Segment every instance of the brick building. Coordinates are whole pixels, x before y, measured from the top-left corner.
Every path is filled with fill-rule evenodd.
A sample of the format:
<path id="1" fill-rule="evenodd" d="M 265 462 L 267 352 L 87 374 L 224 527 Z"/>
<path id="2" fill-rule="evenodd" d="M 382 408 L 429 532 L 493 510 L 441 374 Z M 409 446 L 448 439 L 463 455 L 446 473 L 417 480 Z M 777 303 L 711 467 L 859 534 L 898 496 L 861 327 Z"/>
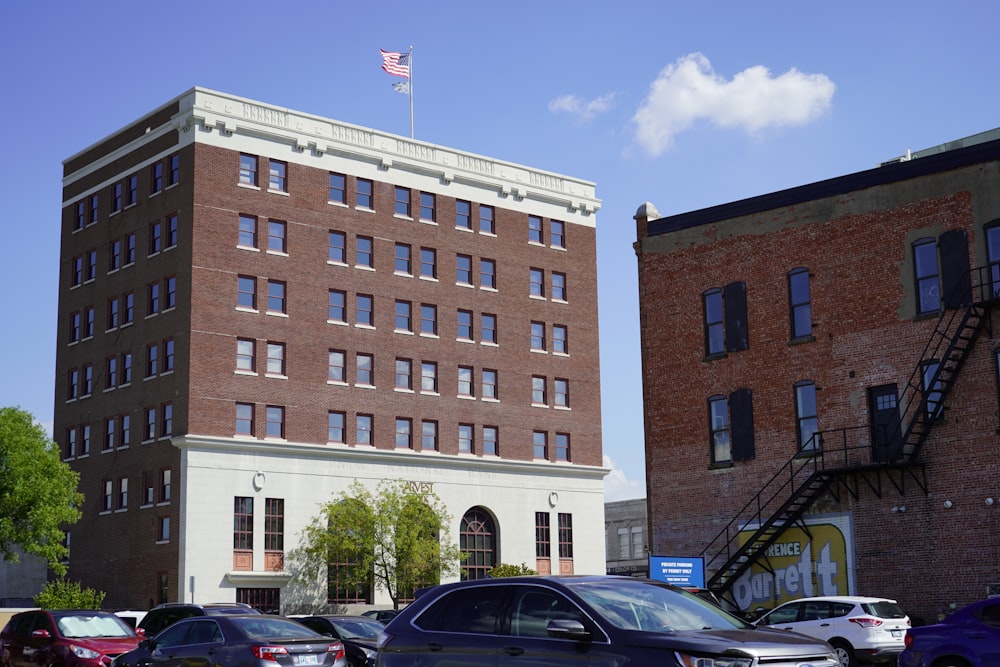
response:
<path id="1" fill-rule="evenodd" d="M 651 552 L 658 555 L 703 556 L 710 586 L 745 610 L 809 595 L 853 593 L 896 597 L 911 615 L 928 620 L 996 590 L 1000 578 L 1000 501 L 998 361 L 1000 346 L 994 297 L 1000 277 L 1000 131 L 993 131 L 899 158 L 865 171 L 684 214 L 661 217 L 648 202 L 636 214 Z"/>
<path id="2" fill-rule="evenodd" d="M 54 432 L 67 460 L 80 474 L 84 517 L 70 531 L 70 577 L 107 593 L 107 606 L 139 608 L 165 601 L 245 601 L 270 609 L 313 608 L 326 602 L 356 605 L 387 604 L 379 591 L 343 598 L 335 580 L 299 585 L 286 558 L 317 509 L 357 479 L 372 488 L 385 478 L 435 492 L 451 516 L 451 541 L 472 555 L 461 576 L 480 577 L 493 562 L 526 563 L 544 571 L 602 572 L 605 554 L 573 545 L 599 544 L 603 497 L 596 291 L 595 184 L 196 87 L 65 161 Z"/>

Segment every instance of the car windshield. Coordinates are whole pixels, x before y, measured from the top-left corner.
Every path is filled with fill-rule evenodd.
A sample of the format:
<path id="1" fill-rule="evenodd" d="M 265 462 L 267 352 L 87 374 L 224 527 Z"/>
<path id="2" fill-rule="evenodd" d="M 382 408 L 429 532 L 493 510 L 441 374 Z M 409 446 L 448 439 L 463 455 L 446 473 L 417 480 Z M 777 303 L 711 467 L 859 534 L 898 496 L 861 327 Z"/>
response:
<path id="1" fill-rule="evenodd" d="M 380 633 L 385 627 L 382 623 L 376 621 L 355 619 L 339 619 L 331 621 L 342 638 L 347 639 L 354 639 L 358 638 L 367 639 L 377 639 Z"/>
<path id="2" fill-rule="evenodd" d="M 123 622 L 116 617 L 107 615 L 83 614 L 75 614 L 73 615 L 63 615 L 56 618 L 57 625 L 62 636 L 69 638 L 124 637 L 134 636 L 134 632 Z"/>
<path id="3" fill-rule="evenodd" d="M 868 613 L 879 618 L 898 619 L 904 618 L 906 615 L 897 603 L 889 601 L 880 601 L 878 602 L 862 604 L 863 609 Z"/>
<path id="4" fill-rule="evenodd" d="M 624 580 L 590 581 L 582 580 L 578 582 L 568 582 L 569 587 L 604 616 L 612 624 L 622 629 L 650 631 L 683 631 L 707 629 L 734 629 L 751 627 L 749 625 L 712 604 L 693 595 L 653 583 L 639 580 Z"/>
<path id="5" fill-rule="evenodd" d="M 264 614 L 257 617 L 235 617 L 230 620 L 249 638 L 255 640 L 285 638 L 303 638 L 320 637 L 321 635 L 299 623 L 281 618 L 270 617 Z"/>

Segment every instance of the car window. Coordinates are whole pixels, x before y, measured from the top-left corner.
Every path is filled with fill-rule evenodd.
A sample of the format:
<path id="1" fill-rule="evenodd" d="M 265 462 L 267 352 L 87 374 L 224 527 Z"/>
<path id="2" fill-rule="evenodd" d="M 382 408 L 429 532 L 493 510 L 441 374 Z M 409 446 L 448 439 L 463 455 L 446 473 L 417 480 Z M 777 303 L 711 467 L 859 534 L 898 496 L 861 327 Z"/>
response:
<path id="1" fill-rule="evenodd" d="M 826 601 L 808 601 L 803 604 L 801 621 L 816 621 L 826 619 L 830 617 L 830 603 Z"/>
<path id="2" fill-rule="evenodd" d="M 263 615 L 257 617 L 232 617 L 231 622 L 250 639 L 256 640 L 298 637 L 319 637 L 318 633 L 294 621 Z"/>
<path id="3" fill-rule="evenodd" d="M 315 632 L 322 634 L 331 632 L 328 621 L 318 618 L 304 618 L 295 620 Z"/>
<path id="4" fill-rule="evenodd" d="M 834 602 L 831 606 L 831 618 L 839 618 L 848 615 L 855 606 L 849 603 Z"/>
<path id="5" fill-rule="evenodd" d="M 186 645 L 216 643 L 224 641 L 223 634 L 216 621 L 207 618 L 194 621 L 189 624 L 190 628 L 184 640 Z"/>
<path id="6" fill-rule="evenodd" d="M 798 621 L 799 615 L 800 603 L 790 603 L 777 608 L 763 618 L 762 624 L 769 625 L 773 625 L 785 623 L 789 623 Z"/>
<path id="7" fill-rule="evenodd" d="M 863 604 L 862 607 L 867 613 L 880 618 L 899 619 L 904 618 L 906 615 L 897 603 L 889 601 L 878 601 L 880 602 L 868 603 Z"/>
<path id="8" fill-rule="evenodd" d="M 1000 604 L 996 604 L 983 607 L 981 610 L 981 621 L 987 626 L 995 628 L 1000 628 Z"/>
<path id="9" fill-rule="evenodd" d="M 553 620 L 574 620 L 585 624 L 586 616 L 572 602 L 554 591 L 539 587 L 519 586 L 515 593 L 510 627 L 512 635 L 526 637 L 548 637 L 547 624 Z"/>
<path id="10" fill-rule="evenodd" d="M 356 638 L 369 639 L 377 639 L 384 627 L 384 625 L 376 621 L 353 619 L 338 619 L 331 622 L 340 638 L 345 639 L 352 639 Z"/>
<path id="11" fill-rule="evenodd" d="M 199 612 L 191 608 L 171 608 L 158 611 L 155 610 L 150 612 L 139 625 L 145 630 L 148 636 L 154 636 L 167 627 L 179 621 L 199 614 Z"/>
<path id="12" fill-rule="evenodd" d="M 117 617 L 109 614 L 100 615 L 96 614 L 59 615 L 56 621 L 61 636 L 68 638 L 111 637 L 126 637 L 133 636 L 132 630 Z"/>
<path id="13" fill-rule="evenodd" d="M 158 648 L 166 648 L 185 644 L 185 638 L 190 627 L 190 623 L 183 623 L 181 624 L 174 624 L 169 626 L 155 637 L 155 646 Z"/>
<path id="14" fill-rule="evenodd" d="M 503 599 L 508 587 L 502 585 L 462 588 L 452 591 L 436 601 L 414 620 L 414 624 L 423 629 L 433 631 L 484 634 L 497 634 L 497 622 Z"/>

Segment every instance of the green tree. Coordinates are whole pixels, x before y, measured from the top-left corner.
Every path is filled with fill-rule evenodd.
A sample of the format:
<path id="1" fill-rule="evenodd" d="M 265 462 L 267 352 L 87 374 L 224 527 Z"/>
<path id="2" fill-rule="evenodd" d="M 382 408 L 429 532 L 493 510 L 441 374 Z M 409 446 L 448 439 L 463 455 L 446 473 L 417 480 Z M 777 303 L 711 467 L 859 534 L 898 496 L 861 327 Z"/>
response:
<path id="1" fill-rule="evenodd" d="M 48 581 L 43 589 L 34 599 L 35 605 L 47 609 L 67 609 L 96 610 L 100 608 L 106 593 L 89 588 L 84 589 L 79 582 L 62 579 Z"/>
<path id="2" fill-rule="evenodd" d="M 412 597 L 415 588 L 438 583 L 441 577 L 457 572 L 459 552 L 447 539 L 449 517 L 436 494 L 422 492 L 400 480 L 382 481 L 373 494 L 357 481 L 335 500 L 321 506 L 320 514 L 304 529 L 302 545 L 290 556 L 301 564 L 299 577 L 315 580 L 325 574 L 331 583 L 336 579 L 338 587 L 368 590 L 372 584 L 386 591 L 396 609 L 400 600 Z"/>
<path id="3" fill-rule="evenodd" d="M 66 569 L 62 562 L 68 556 L 63 530 L 79 520 L 83 497 L 78 491 L 78 475 L 62 461 L 58 447 L 48 438 L 42 426 L 36 423 L 31 414 L 18 408 L 0 407 L 0 553 L 7 562 L 19 562 L 17 550 L 43 558 L 55 573 L 64 574 Z"/>
<path id="4" fill-rule="evenodd" d="M 519 565 L 515 565 L 500 563 L 495 566 L 487 573 L 489 577 L 498 578 L 531 575 L 537 575 L 536 571 L 530 568 L 524 563 Z"/>

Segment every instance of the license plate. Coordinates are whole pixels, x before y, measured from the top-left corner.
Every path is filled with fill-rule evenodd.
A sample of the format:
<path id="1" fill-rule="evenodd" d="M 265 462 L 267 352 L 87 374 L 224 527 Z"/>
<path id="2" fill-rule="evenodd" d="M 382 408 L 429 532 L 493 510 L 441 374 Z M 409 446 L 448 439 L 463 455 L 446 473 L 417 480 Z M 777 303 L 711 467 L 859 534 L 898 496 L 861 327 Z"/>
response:
<path id="1" fill-rule="evenodd" d="M 294 656 L 294 664 L 302 666 L 307 665 L 320 665 L 319 654 L 300 654 Z"/>
<path id="2" fill-rule="evenodd" d="M 899 638 L 903 636 L 903 631 L 898 629 L 890 630 L 890 631 L 893 638 Z"/>

